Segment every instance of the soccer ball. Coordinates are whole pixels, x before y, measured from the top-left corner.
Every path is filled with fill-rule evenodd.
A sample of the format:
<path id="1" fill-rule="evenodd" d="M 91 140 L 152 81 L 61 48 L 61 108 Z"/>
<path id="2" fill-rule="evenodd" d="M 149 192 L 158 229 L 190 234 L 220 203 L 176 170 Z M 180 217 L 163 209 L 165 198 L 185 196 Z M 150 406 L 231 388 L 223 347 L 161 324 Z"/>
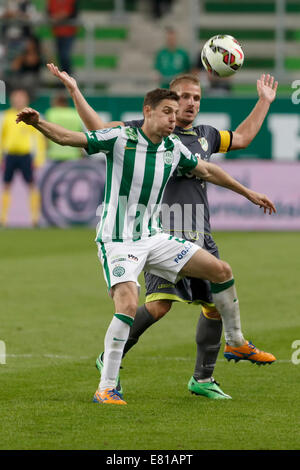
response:
<path id="1" fill-rule="evenodd" d="M 202 50 L 201 57 L 202 62 L 205 68 L 210 74 L 221 77 L 227 77 L 237 72 L 242 66 L 244 59 L 244 54 L 240 44 L 235 38 L 229 35 L 216 35 L 208 40 L 205 44 Z"/>

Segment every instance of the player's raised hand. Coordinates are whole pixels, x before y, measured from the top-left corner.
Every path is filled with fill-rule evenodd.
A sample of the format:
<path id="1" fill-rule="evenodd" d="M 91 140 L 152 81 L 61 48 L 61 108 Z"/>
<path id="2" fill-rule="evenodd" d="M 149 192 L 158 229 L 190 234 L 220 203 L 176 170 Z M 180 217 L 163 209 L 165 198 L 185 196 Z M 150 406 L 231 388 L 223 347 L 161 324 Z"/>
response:
<path id="1" fill-rule="evenodd" d="M 267 100 L 270 104 L 271 103 L 275 100 L 278 85 L 278 81 L 274 81 L 274 77 L 269 74 L 265 75 L 266 74 L 262 74 L 260 78 L 260 79 L 257 80 L 257 90 L 259 97 L 259 98 L 263 98 Z"/>
<path id="2" fill-rule="evenodd" d="M 270 213 L 268 214 L 276 213 L 276 209 L 273 203 L 266 195 L 249 190 L 248 196 L 247 196 L 250 201 L 255 204 L 264 209 L 264 213 Z"/>
<path id="3" fill-rule="evenodd" d="M 52 63 L 50 63 L 46 65 L 51 74 L 55 76 L 61 80 L 61 81 L 66 87 L 69 91 L 71 93 L 75 91 L 77 87 L 77 83 L 75 79 L 68 74 L 68 73 L 64 71 L 60 71 L 57 66 L 56 66 Z"/>
<path id="4" fill-rule="evenodd" d="M 40 116 L 38 112 L 31 108 L 27 107 L 25 108 L 17 114 L 16 123 L 18 123 L 22 121 L 25 123 L 29 125 L 34 125 L 38 123 L 40 118 Z"/>

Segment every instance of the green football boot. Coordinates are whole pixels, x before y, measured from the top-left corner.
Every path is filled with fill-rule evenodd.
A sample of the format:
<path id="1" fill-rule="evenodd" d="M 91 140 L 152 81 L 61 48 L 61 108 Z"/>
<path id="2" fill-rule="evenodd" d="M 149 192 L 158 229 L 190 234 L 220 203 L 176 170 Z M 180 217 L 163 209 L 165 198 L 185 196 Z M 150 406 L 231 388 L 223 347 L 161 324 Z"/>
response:
<path id="1" fill-rule="evenodd" d="M 103 351 L 98 357 L 96 360 L 96 367 L 101 375 L 102 370 L 104 365 L 103 362 L 103 353 L 104 355 Z M 122 399 L 123 397 L 123 390 L 120 382 L 120 378 L 119 373 L 116 382 L 116 386 L 115 388 L 119 394 Z"/>
<path id="2" fill-rule="evenodd" d="M 192 376 L 188 384 L 188 389 L 192 394 L 204 396 L 208 398 L 217 400 L 222 399 L 231 399 L 232 397 L 224 393 L 219 386 L 219 385 L 212 377 L 209 382 L 199 382 Z"/>

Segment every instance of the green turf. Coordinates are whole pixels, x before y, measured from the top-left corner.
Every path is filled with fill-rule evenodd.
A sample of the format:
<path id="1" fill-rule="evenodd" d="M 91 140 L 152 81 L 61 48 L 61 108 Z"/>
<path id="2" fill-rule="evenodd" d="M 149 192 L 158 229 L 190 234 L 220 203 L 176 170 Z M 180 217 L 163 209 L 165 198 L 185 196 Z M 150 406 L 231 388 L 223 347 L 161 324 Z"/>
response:
<path id="1" fill-rule="evenodd" d="M 7 349 L 7 363 L 0 366 L 0 449 L 129 449 L 183 450 L 196 449 L 299 449 L 299 437 L 296 431 L 299 424 L 299 367 L 290 362 L 293 340 L 300 339 L 299 326 L 300 293 L 297 284 L 300 254 L 298 233 L 217 233 L 216 237 L 223 258 L 230 262 L 234 270 L 241 308 L 244 334 L 260 347 L 274 353 L 280 361 L 270 366 L 260 367 L 247 363 L 226 363 L 220 354 L 214 375 L 224 391 L 232 396 L 233 400 L 215 402 L 188 394 L 187 383 L 193 371 L 195 350 L 194 337 L 199 308 L 176 304 L 168 315 L 152 327 L 125 359 L 121 377 L 128 406 L 117 408 L 91 403 L 98 381 L 98 374 L 94 365 L 96 356 L 102 349 L 104 335 L 113 311 L 112 303 L 107 295 L 93 240 L 95 231 L 85 229 L 69 230 L 36 230 L 6 230 L 0 232 L 1 340 L 5 341 Z"/>

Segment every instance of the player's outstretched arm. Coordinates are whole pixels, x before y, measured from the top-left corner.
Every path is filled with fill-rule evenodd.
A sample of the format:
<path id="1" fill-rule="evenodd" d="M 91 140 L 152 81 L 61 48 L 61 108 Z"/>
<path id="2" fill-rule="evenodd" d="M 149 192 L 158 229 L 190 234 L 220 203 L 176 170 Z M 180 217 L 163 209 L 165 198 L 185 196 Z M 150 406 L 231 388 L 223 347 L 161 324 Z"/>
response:
<path id="1" fill-rule="evenodd" d="M 80 147 L 85 148 L 87 147 L 87 137 L 83 132 L 79 132 L 71 131 L 65 128 L 54 123 L 51 123 L 41 119 L 39 113 L 35 110 L 31 108 L 27 107 L 17 114 L 16 122 L 18 123 L 22 121 L 28 125 L 31 125 L 41 132 L 41 133 L 54 142 L 64 146 Z"/>
<path id="2" fill-rule="evenodd" d="M 257 81 L 257 90 L 259 98 L 254 108 L 247 118 L 241 123 L 233 133 L 232 138 L 232 142 L 230 150 L 245 148 L 251 143 L 259 131 L 269 110 L 271 103 L 275 100 L 278 84 L 278 82 L 274 80 L 273 76 L 263 74 Z"/>
<path id="3" fill-rule="evenodd" d="M 117 121 L 106 123 L 102 120 L 98 114 L 88 103 L 82 94 L 78 87 L 76 80 L 72 77 L 65 71 L 60 71 L 57 66 L 51 63 L 46 65 L 50 73 L 55 76 L 64 84 L 70 95 L 73 101 L 79 115 L 88 130 L 95 130 L 119 126 L 123 126 L 125 124 L 121 121 Z"/>
<path id="4" fill-rule="evenodd" d="M 276 209 L 274 205 L 270 199 L 265 195 L 251 190 L 240 183 L 232 177 L 225 171 L 218 166 L 217 165 L 199 160 L 197 165 L 192 172 L 194 174 L 207 181 L 212 183 L 226 188 L 243 196 L 252 202 L 260 207 L 264 208 L 264 213 L 269 212 L 269 214 L 275 213 Z"/>

